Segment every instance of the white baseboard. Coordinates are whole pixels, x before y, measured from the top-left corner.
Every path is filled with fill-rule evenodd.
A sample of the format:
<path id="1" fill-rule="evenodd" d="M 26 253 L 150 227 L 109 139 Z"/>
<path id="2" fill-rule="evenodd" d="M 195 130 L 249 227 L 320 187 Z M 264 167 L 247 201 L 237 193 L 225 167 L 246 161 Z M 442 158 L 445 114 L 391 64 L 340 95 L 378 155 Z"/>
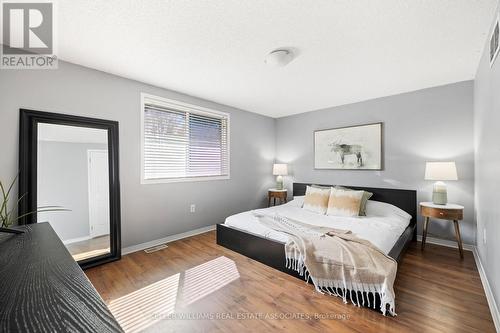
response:
<path id="1" fill-rule="evenodd" d="M 182 233 L 169 236 L 140 244 L 128 247 L 122 248 L 122 255 L 124 255 L 143 250 L 151 247 L 170 242 L 193 236 L 204 233 L 210 231 L 215 230 L 216 226 L 212 225 L 210 226 L 204 227 Z"/>
<path id="2" fill-rule="evenodd" d="M 472 252 L 473 252 L 474 257 L 482 283 L 486 296 L 490 310 L 494 323 L 497 332 L 500 332 L 500 314 L 498 306 L 496 302 L 488 280 L 483 266 L 481 261 L 476 247 L 474 247 Z"/>
<path id="3" fill-rule="evenodd" d="M 458 245 L 456 241 L 447 240 L 431 237 L 427 237 L 426 239 L 426 243 L 434 244 L 458 249 Z M 470 244 L 462 244 L 464 250 L 471 251 L 475 248 L 475 246 Z M 421 235 L 417 235 L 417 241 L 421 241 L 422 240 L 422 236 Z"/>
<path id="4" fill-rule="evenodd" d="M 85 236 L 83 237 L 76 238 L 65 240 L 63 242 L 64 245 L 72 244 L 72 243 L 84 241 L 89 240 L 93 237 L 87 236 Z"/>

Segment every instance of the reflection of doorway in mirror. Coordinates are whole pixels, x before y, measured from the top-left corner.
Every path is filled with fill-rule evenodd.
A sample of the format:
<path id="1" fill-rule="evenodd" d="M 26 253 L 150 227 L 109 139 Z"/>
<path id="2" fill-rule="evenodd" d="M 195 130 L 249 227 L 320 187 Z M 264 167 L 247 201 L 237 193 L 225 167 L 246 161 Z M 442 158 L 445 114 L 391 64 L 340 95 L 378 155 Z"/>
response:
<path id="1" fill-rule="evenodd" d="M 88 167 L 89 199 L 89 227 L 91 239 L 101 236 L 109 234 L 110 221 L 109 202 L 109 182 L 108 159 L 108 154 L 107 150 L 88 150 L 88 159 L 89 163 Z"/>
<path id="2" fill-rule="evenodd" d="M 110 253 L 110 229 L 108 145 L 108 130 L 91 128 L 43 123 L 38 123 L 37 170 L 37 202 L 39 206 L 48 205 L 58 205 L 70 210 L 59 214 L 49 212 L 38 214 L 38 222 L 48 221 L 65 245 L 75 260 L 81 260 Z"/>

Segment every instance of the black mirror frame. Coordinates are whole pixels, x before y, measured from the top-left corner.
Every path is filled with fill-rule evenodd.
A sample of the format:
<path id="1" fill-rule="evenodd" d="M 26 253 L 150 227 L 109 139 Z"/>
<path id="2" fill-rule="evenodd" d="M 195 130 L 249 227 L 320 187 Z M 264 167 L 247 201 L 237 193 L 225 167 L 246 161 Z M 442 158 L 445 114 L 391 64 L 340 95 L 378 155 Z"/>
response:
<path id="1" fill-rule="evenodd" d="M 120 206 L 119 161 L 119 124 L 115 121 L 106 120 L 24 109 L 20 109 L 19 166 L 19 197 L 26 195 L 19 203 L 18 212 L 19 216 L 31 211 L 36 211 L 37 205 L 37 149 L 38 123 L 45 123 L 102 129 L 107 130 L 108 136 L 109 182 L 110 216 L 110 253 L 78 261 L 79 265 L 84 269 L 121 259 L 121 236 L 120 231 L 121 227 Z M 19 224 L 29 224 L 36 223 L 37 219 L 36 214 L 21 218 Z"/>

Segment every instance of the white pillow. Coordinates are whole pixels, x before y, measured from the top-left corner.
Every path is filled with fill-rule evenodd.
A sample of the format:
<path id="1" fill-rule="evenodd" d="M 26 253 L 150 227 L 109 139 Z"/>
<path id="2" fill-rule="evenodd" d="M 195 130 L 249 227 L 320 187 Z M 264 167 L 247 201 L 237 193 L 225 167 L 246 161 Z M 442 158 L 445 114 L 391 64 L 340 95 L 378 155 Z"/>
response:
<path id="1" fill-rule="evenodd" d="M 304 203 L 305 196 L 295 196 L 292 201 L 289 202 L 289 205 L 295 207 L 302 207 Z"/>
<path id="2" fill-rule="evenodd" d="M 398 216 L 407 219 L 412 219 L 411 215 L 399 208 L 393 205 L 386 203 L 372 200 L 368 200 L 366 206 L 366 216 Z"/>

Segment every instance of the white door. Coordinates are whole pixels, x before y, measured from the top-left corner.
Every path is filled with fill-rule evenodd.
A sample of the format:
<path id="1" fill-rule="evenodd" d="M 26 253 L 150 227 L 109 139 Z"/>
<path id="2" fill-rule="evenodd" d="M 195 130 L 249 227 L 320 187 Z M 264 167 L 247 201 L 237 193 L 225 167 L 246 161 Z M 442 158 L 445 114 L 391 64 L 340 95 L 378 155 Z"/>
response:
<path id="1" fill-rule="evenodd" d="M 104 235 L 109 234 L 110 226 L 109 192 L 108 154 L 107 150 L 88 150 L 88 174 L 89 178 L 88 182 L 89 186 L 89 219 L 90 235 L 92 238 Z"/>

